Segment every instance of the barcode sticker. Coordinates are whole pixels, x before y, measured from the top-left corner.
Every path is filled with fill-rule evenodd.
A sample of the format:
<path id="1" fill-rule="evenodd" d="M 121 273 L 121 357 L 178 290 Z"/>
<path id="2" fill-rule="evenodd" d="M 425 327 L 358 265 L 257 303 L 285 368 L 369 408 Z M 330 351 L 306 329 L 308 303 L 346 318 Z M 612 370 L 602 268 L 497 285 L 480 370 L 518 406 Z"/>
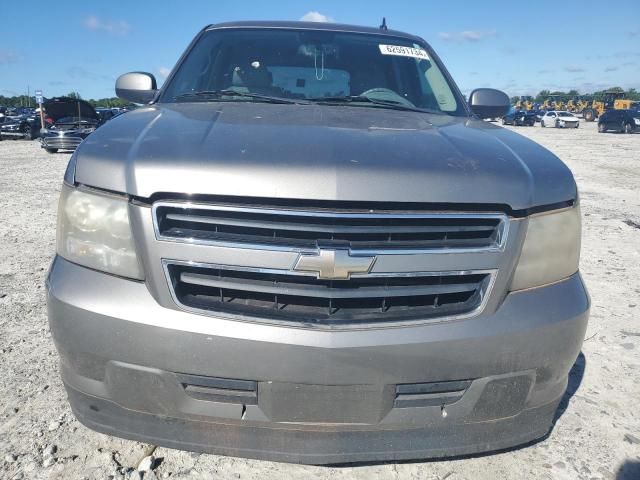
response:
<path id="1" fill-rule="evenodd" d="M 391 45 L 379 44 L 380 52 L 384 55 L 391 55 L 409 57 L 421 59 L 429 60 L 429 57 L 426 51 L 422 49 L 403 46 Z"/>

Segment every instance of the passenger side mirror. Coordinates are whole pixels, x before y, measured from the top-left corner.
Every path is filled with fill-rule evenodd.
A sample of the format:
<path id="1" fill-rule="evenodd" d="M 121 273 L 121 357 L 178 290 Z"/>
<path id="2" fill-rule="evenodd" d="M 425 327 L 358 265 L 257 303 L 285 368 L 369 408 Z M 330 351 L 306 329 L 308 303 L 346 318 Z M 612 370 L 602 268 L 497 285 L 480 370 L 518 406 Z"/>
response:
<path id="1" fill-rule="evenodd" d="M 472 91 L 469 98 L 469 105 L 474 114 L 483 119 L 486 118 L 496 118 L 504 116 L 510 110 L 510 100 L 506 93 L 499 90 L 487 88 L 481 88 Z"/>
<path id="2" fill-rule="evenodd" d="M 155 77 L 152 74 L 144 72 L 132 72 L 121 75 L 116 81 L 115 91 L 117 96 L 122 99 L 133 103 L 142 104 L 148 104 L 153 100 L 158 91 Z"/>

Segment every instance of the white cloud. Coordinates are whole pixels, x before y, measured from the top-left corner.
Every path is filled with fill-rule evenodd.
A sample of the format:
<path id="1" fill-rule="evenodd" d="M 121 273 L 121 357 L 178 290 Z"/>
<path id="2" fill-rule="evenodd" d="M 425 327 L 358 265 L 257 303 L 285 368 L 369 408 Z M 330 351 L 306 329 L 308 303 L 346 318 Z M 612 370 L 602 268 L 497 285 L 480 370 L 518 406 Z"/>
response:
<path id="1" fill-rule="evenodd" d="M 320 13 L 316 11 L 309 11 L 299 19 L 301 21 L 316 22 L 333 22 L 333 18 Z"/>
<path id="2" fill-rule="evenodd" d="M 93 31 L 102 31 L 111 34 L 121 36 L 127 35 L 130 32 L 131 28 L 130 24 L 123 20 L 113 21 L 103 20 L 94 15 L 90 15 L 83 20 L 84 27 Z"/>
<path id="3" fill-rule="evenodd" d="M 166 78 L 169 74 L 171 71 L 171 69 L 167 67 L 160 67 L 157 69 L 157 73 L 159 77 Z"/>
<path id="4" fill-rule="evenodd" d="M 490 30 L 467 30 L 459 32 L 440 32 L 438 35 L 441 39 L 446 41 L 463 42 L 477 42 L 489 38 L 497 36 L 497 32 L 494 28 Z"/>

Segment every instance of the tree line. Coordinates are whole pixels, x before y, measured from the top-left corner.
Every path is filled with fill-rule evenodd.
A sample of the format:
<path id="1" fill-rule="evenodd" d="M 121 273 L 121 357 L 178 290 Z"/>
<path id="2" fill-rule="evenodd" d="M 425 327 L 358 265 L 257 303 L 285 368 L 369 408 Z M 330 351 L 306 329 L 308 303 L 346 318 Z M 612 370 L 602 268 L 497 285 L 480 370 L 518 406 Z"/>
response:
<path id="1" fill-rule="evenodd" d="M 568 91 L 558 91 L 542 90 L 535 96 L 525 96 L 525 99 L 529 100 L 535 103 L 541 103 L 551 96 L 556 96 L 560 101 L 565 102 L 579 97 L 589 101 L 602 98 L 605 94 L 605 92 L 618 92 L 625 93 L 625 98 L 636 101 L 640 101 L 640 92 L 633 88 L 626 91 L 620 87 L 613 87 L 604 90 L 596 91 L 592 93 L 581 94 L 577 90 L 573 89 Z M 513 96 L 511 99 L 513 103 L 517 102 L 521 98 L 517 96 Z"/>
<path id="2" fill-rule="evenodd" d="M 36 107 L 38 106 L 36 101 L 35 96 L 30 96 L 25 95 L 8 97 L 6 96 L 0 95 L 0 106 L 15 107 L 20 107 L 25 106 Z M 95 107 L 104 107 L 108 108 L 119 107 L 128 107 L 132 106 L 130 103 L 117 97 L 113 97 L 109 98 L 104 98 L 96 100 L 94 99 L 84 99 L 90 104 Z M 83 99 L 77 92 L 71 92 L 64 96 L 74 98 Z"/>

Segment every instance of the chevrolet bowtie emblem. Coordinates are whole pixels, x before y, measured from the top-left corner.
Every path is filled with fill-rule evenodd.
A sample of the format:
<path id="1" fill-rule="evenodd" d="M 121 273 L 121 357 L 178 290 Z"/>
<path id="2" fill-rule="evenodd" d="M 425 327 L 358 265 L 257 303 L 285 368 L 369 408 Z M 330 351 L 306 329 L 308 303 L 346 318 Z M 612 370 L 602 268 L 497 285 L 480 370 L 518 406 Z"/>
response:
<path id="1" fill-rule="evenodd" d="M 352 273 L 367 273 L 371 269 L 376 257 L 372 256 L 351 256 L 348 250 L 344 249 L 331 250 L 325 249 L 321 249 L 318 255 L 304 254 L 300 254 L 293 270 L 297 271 L 312 272 L 316 273 L 318 279 L 349 279 Z"/>

